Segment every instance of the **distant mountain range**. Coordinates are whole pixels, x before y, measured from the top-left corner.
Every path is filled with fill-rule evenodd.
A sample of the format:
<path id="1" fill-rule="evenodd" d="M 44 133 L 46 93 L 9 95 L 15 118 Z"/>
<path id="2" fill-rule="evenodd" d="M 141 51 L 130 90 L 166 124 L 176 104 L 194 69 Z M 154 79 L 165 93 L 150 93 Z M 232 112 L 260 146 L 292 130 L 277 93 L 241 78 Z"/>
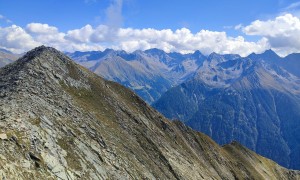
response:
<path id="1" fill-rule="evenodd" d="M 153 106 L 161 112 L 167 117 L 181 120 L 194 129 L 204 132 L 220 144 L 225 144 L 235 139 L 258 153 L 270 158 L 282 165 L 289 168 L 300 169 L 300 85 L 299 72 L 295 71 L 300 64 L 300 54 L 293 54 L 281 59 L 274 51 L 269 50 L 262 54 L 252 54 L 245 58 L 241 58 L 236 56 L 212 54 L 204 61 L 202 66 L 198 69 L 193 78 L 167 91 Z"/>
<path id="2" fill-rule="evenodd" d="M 30 51 L 16 61 L 0 69 L 0 120 L 0 171 L 1 179 L 59 179 L 63 180 L 84 179 L 258 179 L 300 179 L 300 172 L 285 169 L 274 162 L 256 154 L 235 141 L 222 147 L 218 145 L 207 136 L 191 129 L 179 121 L 170 121 L 164 117 L 142 100 L 133 92 L 115 82 L 107 81 L 74 62 L 62 53 L 52 48 L 41 46 Z"/>
<path id="3" fill-rule="evenodd" d="M 0 49 L 0 67 L 2 67 L 14 61 L 20 57 L 20 55 L 14 54 L 13 53 L 9 51 L 4 49 Z"/>
<path id="4" fill-rule="evenodd" d="M 127 53 L 124 51 L 115 51 L 111 49 L 107 49 L 104 51 L 81 52 L 67 53 L 66 54 L 80 64 L 88 68 L 92 71 L 106 79 L 120 83 L 133 90 L 150 104 L 154 102 L 165 92 L 172 87 L 181 83 L 191 77 L 202 64 L 206 57 L 198 51 L 191 54 L 167 53 L 158 49 L 151 49 L 144 51 L 136 51 L 132 53 Z"/>

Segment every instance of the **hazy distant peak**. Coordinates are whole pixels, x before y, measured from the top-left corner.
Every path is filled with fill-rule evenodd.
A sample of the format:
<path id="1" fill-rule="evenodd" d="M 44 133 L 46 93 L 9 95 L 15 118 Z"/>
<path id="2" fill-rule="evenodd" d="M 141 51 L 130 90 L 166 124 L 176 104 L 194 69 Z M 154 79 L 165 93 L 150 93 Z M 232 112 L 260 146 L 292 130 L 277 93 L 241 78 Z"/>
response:
<path id="1" fill-rule="evenodd" d="M 151 49 L 146 50 L 143 52 L 148 53 L 161 54 L 166 54 L 166 52 L 160 49 L 157 48 L 153 48 Z"/>
<path id="2" fill-rule="evenodd" d="M 211 52 L 213 53 L 209 54 L 208 58 L 211 58 L 221 56 L 221 55 L 215 52 Z"/>
<path id="3" fill-rule="evenodd" d="M 262 60 L 270 63 L 277 63 L 275 62 L 282 60 L 280 59 L 283 59 L 272 50 L 270 49 L 260 54 L 252 53 L 248 56 L 246 57 L 253 59 L 253 60 L 257 60 L 262 61 Z"/>
<path id="4" fill-rule="evenodd" d="M 0 52 L 6 53 L 9 54 L 14 54 L 10 51 L 2 48 L 0 48 Z"/>
<path id="5" fill-rule="evenodd" d="M 278 55 L 271 49 L 269 49 L 265 51 L 261 54 L 267 54 Z"/>
<path id="6" fill-rule="evenodd" d="M 192 56 L 197 58 L 204 57 L 206 57 L 198 50 L 196 50 L 192 55 Z"/>

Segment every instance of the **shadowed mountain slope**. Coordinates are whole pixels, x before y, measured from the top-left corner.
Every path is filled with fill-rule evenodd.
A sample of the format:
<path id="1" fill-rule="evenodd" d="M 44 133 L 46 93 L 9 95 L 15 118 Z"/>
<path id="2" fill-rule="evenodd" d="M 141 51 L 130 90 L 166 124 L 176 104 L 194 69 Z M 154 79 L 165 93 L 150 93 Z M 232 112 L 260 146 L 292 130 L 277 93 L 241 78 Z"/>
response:
<path id="1" fill-rule="evenodd" d="M 258 153 L 271 159 L 286 167 L 296 169 L 300 169 L 299 159 L 300 149 L 299 133 L 300 123 L 300 82 L 299 78 L 277 65 L 255 60 L 244 58 L 229 60 L 216 56 L 205 61 L 198 71 L 193 79 L 171 89 L 160 98 L 153 106 L 169 118 L 181 119 L 195 130 L 203 132 L 220 144 L 225 144 L 235 140 Z M 270 52 L 268 54 L 273 57 L 274 53 Z"/>

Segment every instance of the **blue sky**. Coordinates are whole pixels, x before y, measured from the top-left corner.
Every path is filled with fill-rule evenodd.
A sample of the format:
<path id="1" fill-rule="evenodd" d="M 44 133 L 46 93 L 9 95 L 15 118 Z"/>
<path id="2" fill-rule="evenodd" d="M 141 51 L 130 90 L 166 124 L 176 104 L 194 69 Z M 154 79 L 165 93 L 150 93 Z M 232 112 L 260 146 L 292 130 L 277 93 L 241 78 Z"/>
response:
<path id="1" fill-rule="evenodd" d="M 294 18 L 298 18 L 299 12 L 300 2 L 295 0 L 191 0 L 153 0 L 149 1 L 143 0 L 71 0 L 66 1 L 56 0 L 30 0 L 26 1 L 20 0 L 0 0 L 0 38 L 7 42 L 0 43 L 0 47 L 19 52 L 27 50 L 38 44 L 44 44 L 53 46 L 67 51 L 96 49 L 101 50 L 107 47 L 132 51 L 138 49 L 143 49 L 155 47 L 161 48 L 167 51 L 179 51 L 186 52 L 195 50 L 187 45 L 183 48 L 178 48 L 185 42 L 177 40 L 180 37 L 185 38 L 182 34 L 196 36 L 188 42 L 194 42 L 197 38 L 198 48 L 206 53 L 214 51 L 219 51 L 219 53 L 239 53 L 249 47 L 235 48 L 241 44 L 233 45 L 227 49 L 223 47 L 215 48 L 211 48 L 199 44 L 203 43 L 210 43 L 201 35 L 216 38 L 215 42 L 223 42 L 225 46 L 231 46 L 232 42 L 241 42 L 241 36 L 252 51 L 262 51 L 267 48 L 271 48 L 282 54 L 288 53 L 300 50 L 300 47 L 281 47 L 282 45 L 260 30 L 252 29 L 246 32 L 245 27 L 249 26 L 254 22 L 258 20 L 266 23 L 269 21 L 276 21 L 276 18 L 281 16 L 288 22 Z M 27 41 L 27 47 L 19 45 L 9 42 L 8 38 L 9 32 L 18 28 L 23 34 L 23 40 L 26 35 Z M 171 34 L 176 41 L 168 39 L 155 39 L 155 40 L 144 37 L 151 34 L 154 35 L 169 36 L 165 34 Z M 66 47 L 62 44 L 58 44 L 67 41 L 74 42 L 74 45 L 65 49 L 59 47 Z M 47 38 L 49 42 L 42 40 L 42 34 L 46 34 L 52 27 L 52 37 L 47 33 Z M 81 29 L 85 29 L 75 33 L 77 37 L 73 34 L 68 32 Z M 115 35 L 123 32 L 126 31 L 127 35 Z M 37 29 L 44 29 L 45 32 L 37 32 Z M 254 47 L 252 43 L 256 43 L 260 47 Z M 292 17 L 283 17 L 289 13 Z M 216 34 L 210 32 L 217 32 L 227 34 Z M 172 32 L 161 32 L 168 29 Z M 150 33 L 149 28 L 156 31 Z M 81 36 L 87 36 L 85 39 L 78 37 Z M 54 38 L 60 39 L 56 43 Z M 176 34 L 177 29 L 181 31 Z M 142 33 L 146 34 L 143 36 L 139 35 Z M 190 31 L 189 33 L 185 31 L 186 29 Z M 44 28 L 38 28 L 39 25 Z M 134 30 L 140 30 L 140 33 Z M 195 35 L 200 32 L 199 36 Z M 21 36 L 18 40 L 22 40 Z M 182 31 L 182 28 L 187 28 Z"/>
<path id="2" fill-rule="evenodd" d="M 148 28 L 163 29 L 170 28 L 174 30 L 184 27 L 191 29 L 193 33 L 203 29 L 222 31 L 224 27 L 233 26 L 240 24 L 248 24 L 257 19 L 266 19 L 279 13 L 284 8 L 297 1 L 289 0 L 290 1 L 264 0 L 153 0 L 149 1 L 143 0 L 124 0 L 122 8 L 123 26 L 135 28 Z M 57 0 L 46 0 L 48 1 L 34 0 L 25 1 L 21 0 L 0 0 L 0 10 L 1 14 L 20 26 L 24 26 L 29 23 L 33 22 L 46 23 L 50 25 L 58 27 L 62 31 L 78 28 L 82 27 L 87 24 L 96 25 L 105 23 L 106 19 L 106 10 L 112 2 L 111 0 L 69 0 L 65 1 Z M 1 25 L 6 25 L 2 20 Z"/>

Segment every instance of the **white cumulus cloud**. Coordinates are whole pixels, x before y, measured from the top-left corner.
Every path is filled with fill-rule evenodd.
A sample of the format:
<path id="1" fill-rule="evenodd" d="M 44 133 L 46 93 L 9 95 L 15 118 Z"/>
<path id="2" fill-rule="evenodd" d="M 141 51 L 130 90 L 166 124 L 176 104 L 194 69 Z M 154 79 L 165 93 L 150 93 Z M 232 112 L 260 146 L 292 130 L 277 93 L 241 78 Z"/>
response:
<path id="1" fill-rule="evenodd" d="M 151 29 L 135 29 L 128 28 L 124 29 L 119 29 L 117 36 L 118 40 L 123 43 L 119 44 L 119 48 L 129 51 L 133 51 L 137 49 L 141 49 L 143 50 L 151 48 L 159 48 L 164 50 L 168 52 L 175 51 L 185 53 L 192 52 L 196 50 L 199 50 L 205 54 L 215 52 L 224 54 L 225 53 L 237 53 L 245 56 L 253 52 L 261 52 L 266 49 L 268 45 L 264 39 L 260 41 L 256 42 L 247 42 L 242 36 L 236 37 L 230 37 L 224 32 L 211 31 L 207 30 L 202 30 L 197 33 L 192 33 L 189 29 L 185 28 L 179 29 L 175 31 L 168 29 L 161 30 Z"/>
<path id="2" fill-rule="evenodd" d="M 271 20 L 264 21 L 258 20 L 257 20 L 253 22 L 249 25 L 243 28 L 243 32 L 248 35 L 252 35 L 261 36 L 267 39 L 268 42 L 273 49 L 278 53 L 282 55 L 286 55 L 293 52 L 300 52 L 300 20 L 298 17 L 294 16 L 291 14 L 284 14 L 286 15 L 281 15 Z"/>
<path id="3" fill-rule="evenodd" d="M 150 28 L 144 29 L 122 28 L 113 28 L 108 25 L 101 25 L 94 27 L 87 25 L 81 28 L 70 30 L 65 33 L 60 31 L 55 27 L 47 24 L 31 23 L 24 28 L 15 25 L 0 29 L 0 46 L 16 52 L 20 52 L 28 50 L 38 45 L 45 44 L 43 45 L 51 46 L 63 51 L 73 51 L 77 50 L 81 51 L 96 50 L 103 50 L 106 48 L 121 49 L 130 52 L 137 50 L 145 50 L 151 48 L 157 48 L 165 50 L 167 52 L 178 52 L 187 53 L 199 50 L 205 54 L 215 52 L 224 54 L 225 53 L 236 53 L 245 56 L 253 52 L 261 52 L 268 48 L 268 44 L 265 38 L 263 38 L 256 42 L 247 42 L 242 36 L 234 37 L 230 37 L 224 32 L 211 31 L 207 30 L 202 30 L 196 33 L 192 33 L 189 29 L 185 28 L 178 29 L 174 31 L 170 29 L 165 29 L 159 30 Z"/>
<path id="4" fill-rule="evenodd" d="M 71 30 L 67 32 L 66 38 L 72 41 L 78 42 L 81 43 L 86 43 L 90 42 L 90 38 L 94 31 L 94 30 L 91 25 L 90 26 L 89 24 L 79 29 Z"/>
<path id="5" fill-rule="evenodd" d="M 31 23 L 27 25 L 26 29 L 29 33 L 40 34 L 53 34 L 58 33 L 58 29 L 57 28 L 53 26 L 49 26 L 48 24 L 35 23 Z"/>
<path id="6" fill-rule="evenodd" d="M 33 39 L 33 37 L 29 34 L 22 28 L 18 26 L 14 25 L 11 26 L 2 28 L 0 26 L 0 46 L 1 48 L 5 48 L 16 53 L 20 53 L 31 49 L 41 44 Z"/>

